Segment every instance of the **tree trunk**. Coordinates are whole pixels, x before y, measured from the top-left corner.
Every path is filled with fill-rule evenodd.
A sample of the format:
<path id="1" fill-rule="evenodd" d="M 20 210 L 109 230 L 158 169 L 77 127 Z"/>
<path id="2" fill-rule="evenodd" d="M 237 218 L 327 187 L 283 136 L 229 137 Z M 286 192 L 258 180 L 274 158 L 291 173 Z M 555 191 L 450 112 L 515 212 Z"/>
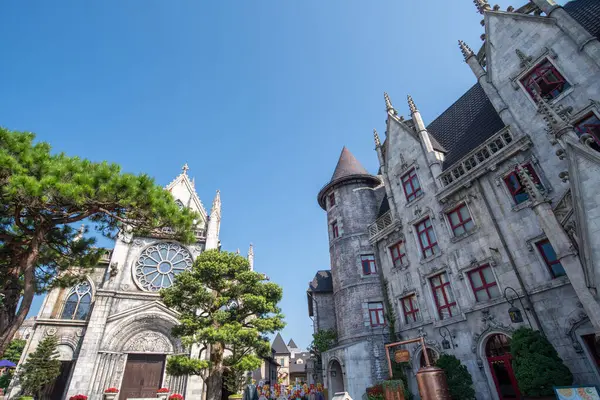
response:
<path id="1" fill-rule="evenodd" d="M 212 344 L 210 350 L 210 356 L 211 368 L 206 382 L 207 388 L 207 393 L 206 400 L 221 400 L 222 396 L 223 376 L 223 359 L 224 347 L 220 344 Z"/>
<path id="2" fill-rule="evenodd" d="M 18 265 L 13 271 L 9 272 L 10 282 L 3 288 L 7 291 L 0 314 L 0 354 L 4 353 L 13 337 L 20 327 L 25 319 L 30 309 L 35 293 L 35 268 L 39 253 L 41 243 L 45 235 L 44 231 L 37 231 L 32 239 L 28 252 L 24 254 Z M 20 287 L 18 280 L 21 275 L 23 276 L 23 293 L 22 300 L 17 312 L 15 314 L 20 297 Z"/>

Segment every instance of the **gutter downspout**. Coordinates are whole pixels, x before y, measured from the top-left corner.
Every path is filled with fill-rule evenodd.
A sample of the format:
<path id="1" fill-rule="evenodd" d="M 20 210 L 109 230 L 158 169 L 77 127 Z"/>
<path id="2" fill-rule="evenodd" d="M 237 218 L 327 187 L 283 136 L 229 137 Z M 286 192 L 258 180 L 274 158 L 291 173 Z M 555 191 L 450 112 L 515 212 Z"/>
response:
<path id="1" fill-rule="evenodd" d="M 508 248 L 504 235 L 502 232 L 488 200 L 479 179 L 477 181 L 477 187 L 481 195 L 487 211 L 491 218 L 494 227 L 497 233 L 503 248 L 508 258 L 510 264 L 517 278 L 520 287 L 523 292 L 526 303 L 529 308 L 539 330 L 544 337 L 545 335 L 541 323 L 525 286 L 521 276 L 516 266 L 516 264 L 512 255 Z"/>

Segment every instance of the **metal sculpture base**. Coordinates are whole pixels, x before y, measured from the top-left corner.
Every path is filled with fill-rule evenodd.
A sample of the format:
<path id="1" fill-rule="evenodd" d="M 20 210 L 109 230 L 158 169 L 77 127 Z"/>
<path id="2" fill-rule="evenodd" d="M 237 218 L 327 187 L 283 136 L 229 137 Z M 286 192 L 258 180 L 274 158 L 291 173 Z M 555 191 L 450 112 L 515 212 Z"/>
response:
<path id="1" fill-rule="evenodd" d="M 422 368 L 417 372 L 416 376 L 419 392 L 422 400 L 452 400 L 449 392 L 445 374 L 442 369 L 434 366 L 427 366 Z"/>

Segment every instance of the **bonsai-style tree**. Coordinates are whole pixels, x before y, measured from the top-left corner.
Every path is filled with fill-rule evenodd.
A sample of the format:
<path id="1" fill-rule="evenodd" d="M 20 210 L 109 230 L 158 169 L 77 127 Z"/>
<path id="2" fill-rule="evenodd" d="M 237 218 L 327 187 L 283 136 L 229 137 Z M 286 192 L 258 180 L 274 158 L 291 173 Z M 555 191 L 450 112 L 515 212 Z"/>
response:
<path id="1" fill-rule="evenodd" d="M 436 366 L 444 370 L 452 400 L 475 400 L 475 392 L 471 375 L 465 365 L 461 364 L 458 358 L 452 355 L 443 354 L 437 359 Z"/>
<path id="2" fill-rule="evenodd" d="M 183 345 L 199 345 L 202 354 L 208 353 L 208 359 L 194 359 L 184 355 L 168 357 L 167 372 L 171 375 L 200 375 L 207 382 L 207 400 L 220 400 L 221 394 L 223 373 L 226 368 L 235 371 L 251 371 L 261 366 L 262 358 L 270 354 L 270 344 L 266 335 L 284 328 L 283 316 L 277 304 L 282 299 L 282 289 L 276 284 L 271 282 L 262 274 L 252 271 L 247 259 L 234 253 L 209 250 L 199 255 L 190 271 L 180 273 L 171 287 L 164 289 L 160 293 L 165 304 L 181 313 L 180 324 L 174 327 L 172 331 L 173 335 L 181 338 Z M 229 355 L 225 357 L 226 349 Z"/>
<path id="3" fill-rule="evenodd" d="M 513 357 L 513 367 L 520 391 L 525 395 L 534 397 L 539 396 L 549 396 L 553 395 L 553 386 L 564 386 L 571 385 L 573 381 L 573 376 L 569 369 L 565 365 L 552 345 L 540 332 L 527 328 L 520 328 L 515 331 L 511 340 L 511 353 Z"/>
<path id="4" fill-rule="evenodd" d="M 60 374 L 60 369 L 61 363 L 58 359 L 58 351 L 57 353 L 58 339 L 54 336 L 48 336 L 40 342 L 35 351 L 29 355 L 19 371 L 20 384 L 23 391 L 26 395 L 36 396 L 34 398 L 40 398 L 42 390 L 48 385 L 52 384 Z"/>
<path id="5" fill-rule="evenodd" d="M 93 247 L 96 240 L 84 237 L 72 224 L 90 221 L 102 235 L 112 238 L 123 228 L 141 233 L 168 227 L 170 236 L 183 242 L 194 241 L 193 228 L 195 216 L 189 209 L 180 210 L 172 196 L 147 176 L 122 173 L 119 166 L 104 162 L 98 163 L 53 152 L 47 143 L 34 143 L 34 133 L 14 132 L 0 127 L 0 354 L 4 351 L 27 315 L 35 294 L 43 293 L 55 285 L 70 286 L 82 280 L 86 270 L 96 265 L 104 250 Z"/>

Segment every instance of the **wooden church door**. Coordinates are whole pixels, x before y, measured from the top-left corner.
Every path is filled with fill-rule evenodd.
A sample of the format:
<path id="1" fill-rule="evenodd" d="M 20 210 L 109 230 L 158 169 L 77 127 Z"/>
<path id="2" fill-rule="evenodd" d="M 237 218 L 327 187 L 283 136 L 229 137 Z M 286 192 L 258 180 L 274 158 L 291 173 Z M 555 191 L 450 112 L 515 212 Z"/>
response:
<path id="1" fill-rule="evenodd" d="M 161 386 L 166 357 L 165 355 L 147 354 L 129 354 L 125 370 L 121 387 L 121 398 L 125 399 L 130 398 L 154 398 L 158 390 Z"/>

